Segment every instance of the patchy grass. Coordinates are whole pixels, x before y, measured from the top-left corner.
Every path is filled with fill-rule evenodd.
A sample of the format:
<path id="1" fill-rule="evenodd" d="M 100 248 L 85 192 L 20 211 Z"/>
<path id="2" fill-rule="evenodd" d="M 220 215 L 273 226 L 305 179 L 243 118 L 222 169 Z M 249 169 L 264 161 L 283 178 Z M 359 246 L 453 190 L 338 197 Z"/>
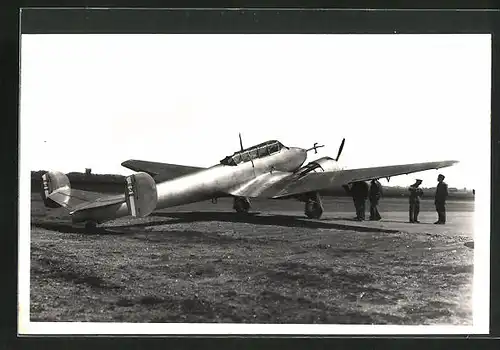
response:
<path id="1" fill-rule="evenodd" d="M 262 219 L 262 226 L 258 218 L 229 220 L 227 215 L 214 213 L 210 220 L 183 220 L 181 215 L 163 213 L 141 220 L 120 219 L 106 225 L 99 235 L 88 235 L 69 225 L 69 219 L 58 209 L 43 209 L 40 202 L 32 201 L 31 262 L 31 321 L 193 322 L 384 324 L 451 324 L 468 325 L 472 323 L 471 291 L 473 250 L 463 245 L 463 237 L 401 233 L 348 231 L 323 223 L 319 226 L 308 225 L 299 220 L 268 216 Z"/>

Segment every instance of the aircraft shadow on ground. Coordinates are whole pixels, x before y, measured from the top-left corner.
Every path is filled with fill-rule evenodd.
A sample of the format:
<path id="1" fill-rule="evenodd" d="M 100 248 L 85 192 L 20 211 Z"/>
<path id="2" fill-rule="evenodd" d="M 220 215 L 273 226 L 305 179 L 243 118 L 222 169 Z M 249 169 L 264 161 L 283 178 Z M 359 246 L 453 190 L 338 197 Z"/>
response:
<path id="1" fill-rule="evenodd" d="M 110 235 L 122 235 L 138 233 L 139 232 L 130 230 L 136 228 L 178 224 L 187 224 L 197 222 L 215 222 L 242 223 L 253 224 L 257 226 L 278 226 L 292 228 L 327 229 L 346 230 L 362 232 L 379 232 L 392 233 L 397 232 L 397 230 L 336 223 L 317 220 L 304 219 L 290 215 L 268 215 L 262 216 L 257 213 L 240 214 L 232 212 L 159 212 L 151 214 L 152 217 L 168 218 L 168 220 L 150 221 L 111 226 L 99 226 L 89 231 L 82 225 L 77 225 L 66 222 L 34 222 L 33 226 L 53 231 L 64 233 L 89 234 Z"/>
<path id="2" fill-rule="evenodd" d="M 99 235 L 122 235 L 139 233 L 136 231 L 129 230 L 133 228 L 143 227 L 147 227 L 164 224 L 167 224 L 171 221 L 161 221 L 163 222 L 145 223 L 139 223 L 127 225 L 117 226 L 99 226 L 91 230 L 88 230 L 84 227 L 80 225 L 75 225 L 70 223 L 60 222 L 43 222 L 33 223 L 33 226 L 44 229 L 58 232 L 63 233 L 72 233 L 90 235 L 94 234 Z"/>
<path id="3" fill-rule="evenodd" d="M 373 227 L 367 227 L 335 223 L 316 220 L 312 220 L 304 219 L 289 215 L 268 215 L 262 216 L 257 213 L 240 214 L 232 212 L 155 212 L 152 216 L 168 218 L 174 219 L 168 221 L 168 224 L 174 224 L 198 222 L 220 222 L 243 223 L 253 224 L 263 226 L 279 226 L 293 228 L 328 229 L 348 230 L 364 232 L 386 232 L 391 233 L 397 230 L 393 230 Z"/>

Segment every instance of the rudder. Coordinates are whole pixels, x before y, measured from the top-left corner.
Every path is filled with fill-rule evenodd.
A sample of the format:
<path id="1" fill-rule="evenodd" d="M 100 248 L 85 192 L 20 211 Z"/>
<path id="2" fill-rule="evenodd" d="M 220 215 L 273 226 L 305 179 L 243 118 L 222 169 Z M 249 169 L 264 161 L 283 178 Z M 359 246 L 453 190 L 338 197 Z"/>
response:
<path id="1" fill-rule="evenodd" d="M 140 172 L 135 174 L 131 175 L 126 178 L 126 185 L 125 196 L 130 215 L 134 217 L 144 217 L 152 213 L 156 209 L 157 201 L 157 193 L 156 184 L 153 178 L 148 173 Z"/>
<path id="2" fill-rule="evenodd" d="M 70 190 L 70 182 L 68 178 L 64 173 L 56 171 L 49 171 L 42 175 L 42 183 L 41 196 L 45 206 L 52 208 L 58 208 L 63 206 L 48 197 L 55 192 L 63 190 Z"/>

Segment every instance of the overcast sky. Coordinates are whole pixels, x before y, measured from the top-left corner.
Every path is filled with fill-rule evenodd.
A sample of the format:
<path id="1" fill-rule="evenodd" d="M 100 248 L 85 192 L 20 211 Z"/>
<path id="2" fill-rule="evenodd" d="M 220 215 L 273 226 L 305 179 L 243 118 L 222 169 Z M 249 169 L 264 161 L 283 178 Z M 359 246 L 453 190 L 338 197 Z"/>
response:
<path id="1" fill-rule="evenodd" d="M 489 171 L 490 139 L 490 88 L 491 68 L 489 35 L 23 35 L 21 47 L 21 162 L 27 162 L 32 170 L 84 171 L 87 166 L 97 173 L 131 174 L 119 164 L 130 158 L 208 167 L 239 149 L 238 132 L 242 133 L 245 148 L 270 139 L 277 139 L 289 146 L 310 147 L 315 141 L 327 145 L 316 154 L 310 153 L 308 161 L 327 155 L 335 157 L 342 138 L 347 140 L 340 161 L 347 168 L 351 168 L 453 159 L 461 161 L 461 165 L 441 170 L 450 186 L 474 188 L 478 172 Z M 410 185 L 417 177 L 424 180 L 423 187 L 435 186 L 438 170 L 392 178 L 390 185 Z"/>

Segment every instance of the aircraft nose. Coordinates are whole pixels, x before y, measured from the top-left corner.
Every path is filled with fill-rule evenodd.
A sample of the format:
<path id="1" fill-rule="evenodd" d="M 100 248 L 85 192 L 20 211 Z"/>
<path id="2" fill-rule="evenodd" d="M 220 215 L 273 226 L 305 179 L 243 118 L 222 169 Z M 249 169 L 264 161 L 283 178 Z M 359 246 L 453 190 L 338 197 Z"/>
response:
<path id="1" fill-rule="evenodd" d="M 298 168 L 306 161 L 307 157 L 307 151 L 304 149 L 296 147 L 293 148 L 294 153 L 294 157 L 297 161 L 296 166 L 296 168 Z"/>

